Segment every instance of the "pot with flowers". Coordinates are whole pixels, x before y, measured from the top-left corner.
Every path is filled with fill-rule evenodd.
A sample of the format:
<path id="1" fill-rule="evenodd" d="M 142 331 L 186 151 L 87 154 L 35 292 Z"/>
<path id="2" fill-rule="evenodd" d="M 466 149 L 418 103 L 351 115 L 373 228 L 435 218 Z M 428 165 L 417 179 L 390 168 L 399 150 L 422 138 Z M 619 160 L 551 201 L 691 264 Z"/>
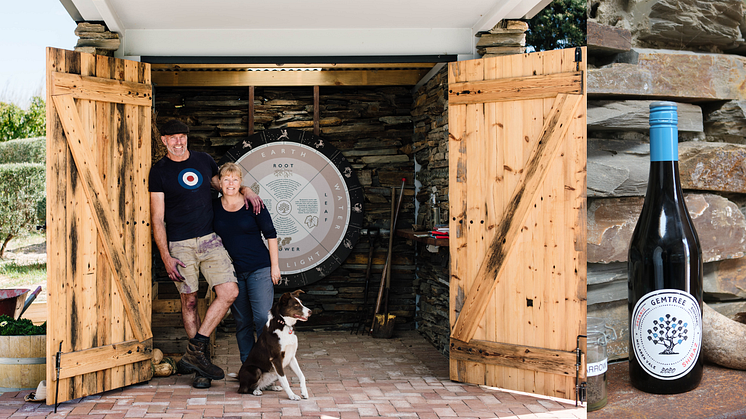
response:
<path id="1" fill-rule="evenodd" d="M 34 325 L 30 319 L 18 319 L 5 315 L 0 315 L 0 392 L 27 390 L 36 388 L 38 383 L 46 378 L 46 322 L 39 326 Z"/>

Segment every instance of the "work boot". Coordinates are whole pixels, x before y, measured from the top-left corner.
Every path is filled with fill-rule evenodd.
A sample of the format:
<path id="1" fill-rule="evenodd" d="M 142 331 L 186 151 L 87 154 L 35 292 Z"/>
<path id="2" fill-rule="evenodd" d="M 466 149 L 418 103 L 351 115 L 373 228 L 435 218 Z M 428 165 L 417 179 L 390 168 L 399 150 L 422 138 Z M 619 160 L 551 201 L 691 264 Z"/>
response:
<path id="1" fill-rule="evenodd" d="M 200 389 L 206 389 L 211 387 L 211 381 L 209 378 L 202 376 L 198 373 L 196 373 L 193 382 L 192 386 L 195 388 Z"/>
<path id="2" fill-rule="evenodd" d="M 181 361 L 182 365 L 189 370 L 196 372 L 205 377 L 212 380 L 219 380 L 224 378 L 224 373 L 222 369 L 211 362 L 209 358 L 209 350 L 208 348 L 209 342 L 201 342 L 191 338 L 188 343 L 187 350 Z"/>

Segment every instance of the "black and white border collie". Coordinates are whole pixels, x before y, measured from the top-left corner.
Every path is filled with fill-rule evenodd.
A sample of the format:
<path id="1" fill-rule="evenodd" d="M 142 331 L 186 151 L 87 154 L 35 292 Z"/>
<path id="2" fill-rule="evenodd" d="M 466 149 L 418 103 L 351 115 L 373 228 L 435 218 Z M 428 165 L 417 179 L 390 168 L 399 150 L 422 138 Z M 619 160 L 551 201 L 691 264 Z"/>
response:
<path id="1" fill-rule="evenodd" d="M 284 293 L 270 310 L 269 318 L 262 332 L 242 366 L 238 374 L 239 384 L 238 393 L 245 394 L 251 393 L 257 396 L 261 395 L 263 390 L 268 389 L 278 391 L 283 388 L 291 400 L 308 399 L 308 394 L 305 378 L 299 366 L 296 356 L 298 341 L 294 328 L 296 321 L 306 321 L 311 315 L 311 310 L 304 306 L 297 296 L 304 291 L 298 290 L 291 293 Z M 291 389 L 284 370 L 288 365 L 300 380 L 301 397 L 295 394 Z M 281 387 L 270 385 L 279 380 Z"/>

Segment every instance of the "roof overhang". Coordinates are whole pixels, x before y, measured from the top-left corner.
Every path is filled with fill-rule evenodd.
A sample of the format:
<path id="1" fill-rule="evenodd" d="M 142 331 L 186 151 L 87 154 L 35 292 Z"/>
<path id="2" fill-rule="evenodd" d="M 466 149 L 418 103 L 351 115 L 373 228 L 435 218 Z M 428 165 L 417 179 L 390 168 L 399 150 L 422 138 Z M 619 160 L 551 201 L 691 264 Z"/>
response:
<path id="1" fill-rule="evenodd" d="M 111 31 L 119 33 L 122 43 L 118 56 L 238 56 L 251 57 L 274 56 L 311 56 L 448 55 L 471 56 L 475 55 L 475 34 L 490 29 L 502 19 L 530 18 L 551 0 L 316 0 L 277 0 L 273 1 L 241 0 L 216 0 L 208 2 L 201 0 L 60 0 L 75 21 L 103 21 Z"/>
<path id="2" fill-rule="evenodd" d="M 357 85 L 364 84 L 413 85 L 412 80 L 425 81 L 448 61 L 476 58 L 476 34 L 492 29 L 500 20 L 530 18 L 552 0 L 277 0 L 273 1 L 237 0 L 60 0 L 75 21 L 103 21 L 111 31 L 119 33 L 122 44 L 116 56 L 153 63 L 153 81 L 160 85 L 205 85 L 207 79 L 214 85 Z M 296 64 L 310 65 L 302 72 Z M 222 67 L 213 64 L 234 64 Z"/>

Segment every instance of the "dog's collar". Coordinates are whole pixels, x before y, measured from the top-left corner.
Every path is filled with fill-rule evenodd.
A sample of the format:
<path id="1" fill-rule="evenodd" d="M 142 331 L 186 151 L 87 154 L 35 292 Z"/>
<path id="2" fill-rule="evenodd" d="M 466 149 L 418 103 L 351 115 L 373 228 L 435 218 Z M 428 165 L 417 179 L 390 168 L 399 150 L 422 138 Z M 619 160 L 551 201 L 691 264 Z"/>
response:
<path id="1" fill-rule="evenodd" d="M 282 316 L 281 316 L 277 318 L 278 322 L 284 326 L 287 326 L 289 329 L 289 334 L 293 334 L 294 328 L 293 326 L 287 324 L 284 320 Z"/>

